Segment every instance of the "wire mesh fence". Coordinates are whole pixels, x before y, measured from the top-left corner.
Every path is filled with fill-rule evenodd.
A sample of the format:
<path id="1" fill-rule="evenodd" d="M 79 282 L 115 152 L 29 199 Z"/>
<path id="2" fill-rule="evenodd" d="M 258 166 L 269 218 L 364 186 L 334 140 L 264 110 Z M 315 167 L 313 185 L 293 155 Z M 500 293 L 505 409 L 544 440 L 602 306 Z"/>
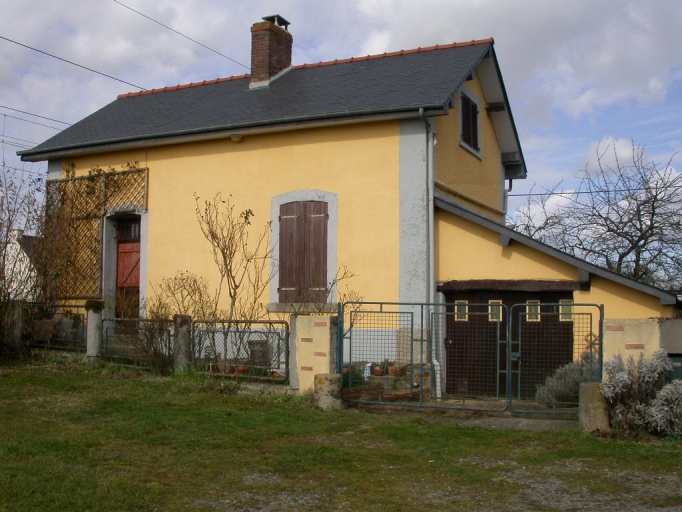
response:
<path id="1" fill-rule="evenodd" d="M 428 310 L 418 306 L 402 311 L 397 304 L 379 303 L 351 303 L 344 305 L 341 327 L 343 337 L 341 355 L 343 378 L 342 397 L 347 400 L 378 402 L 425 401 L 433 393 L 434 373 L 431 337 L 430 331 L 426 328 Z"/>
<path id="2" fill-rule="evenodd" d="M 127 319 L 102 320 L 102 359 L 149 368 L 156 373 L 170 373 L 173 361 L 173 322 L 169 320 Z"/>
<path id="3" fill-rule="evenodd" d="M 577 405 L 579 382 L 600 381 L 603 308 L 596 305 L 566 303 L 548 304 L 535 301 L 509 306 L 497 299 L 484 303 L 470 303 L 463 301 L 447 304 L 354 303 L 342 305 L 339 354 L 344 375 L 342 397 L 347 400 L 371 403 L 389 402 L 434 407 L 475 410 L 500 410 L 562 412 Z"/>
<path id="4" fill-rule="evenodd" d="M 535 406 L 559 409 L 575 406 L 578 402 L 579 382 L 597 381 L 601 379 L 602 358 L 601 343 L 601 310 L 595 306 L 584 305 L 544 304 L 531 308 L 524 304 L 515 305 L 510 308 L 510 315 L 512 319 L 511 348 L 513 371 L 511 382 L 513 411 L 533 410 Z"/>
<path id="5" fill-rule="evenodd" d="M 86 351 L 86 339 L 87 315 L 84 305 L 59 305 L 44 303 L 26 303 L 24 310 L 24 325 L 23 336 L 26 343 L 30 346 L 40 348 L 53 348 L 63 350 Z"/>
<path id="6" fill-rule="evenodd" d="M 289 341 L 289 327 L 285 321 L 194 321 L 192 328 L 192 357 L 194 363 L 200 371 L 216 374 L 254 379 L 288 380 Z"/>

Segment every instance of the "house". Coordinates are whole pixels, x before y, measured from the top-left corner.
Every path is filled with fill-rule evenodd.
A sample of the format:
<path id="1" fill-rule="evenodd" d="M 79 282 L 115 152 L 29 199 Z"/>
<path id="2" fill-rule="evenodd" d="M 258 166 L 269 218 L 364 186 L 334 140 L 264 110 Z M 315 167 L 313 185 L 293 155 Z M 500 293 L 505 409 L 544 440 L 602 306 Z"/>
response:
<path id="1" fill-rule="evenodd" d="M 35 300 L 37 280 L 37 274 L 33 259 L 36 255 L 36 237 L 25 235 L 21 229 L 11 229 L 9 234 L 7 242 L 3 243 L 0 255 L 2 270 L 2 301 L 30 301 Z"/>
<path id="2" fill-rule="evenodd" d="M 506 195 L 514 180 L 526 179 L 527 170 L 492 38 L 348 59 L 292 66 L 291 59 L 292 37 L 286 20 L 277 14 L 252 25 L 252 74 L 126 94 L 33 149 L 19 152 L 24 161 L 48 161 L 48 177 L 53 186 L 84 198 L 96 179 L 103 207 L 83 205 L 77 223 L 94 236 L 73 267 L 71 298 L 102 298 L 112 301 L 118 293 L 143 301 L 154 284 L 184 268 L 215 281 L 214 260 L 197 224 L 194 194 L 205 200 L 218 192 L 231 196 L 238 208 L 254 211 L 253 223 L 271 221 L 271 236 L 278 273 L 271 284 L 267 300 L 270 311 L 285 311 L 287 305 L 337 301 L 339 291 L 328 289 L 339 268 L 346 266 L 356 275 L 347 284 L 368 300 L 408 303 L 448 302 L 457 320 L 469 319 L 474 303 L 486 303 L 485 319 L 501 319 L 501 309 L 524 303 L 524 315 L 539 319 L 543 302 L 560 304 L 555 325 L 574 312 L 572 303 L 603 305 L 606 318 L 640 319 L 676 316 L 676 295 L 615 275 L 527 238 L 505 227 Z M 92 168 L 118 167 L 127 162 L 139 162 L 123 171 L 99 176 L 87 175 Z M 488 352 L 496 358 L 499 339 Z M 576 349 L 566 350 L 569 361 Z"/>

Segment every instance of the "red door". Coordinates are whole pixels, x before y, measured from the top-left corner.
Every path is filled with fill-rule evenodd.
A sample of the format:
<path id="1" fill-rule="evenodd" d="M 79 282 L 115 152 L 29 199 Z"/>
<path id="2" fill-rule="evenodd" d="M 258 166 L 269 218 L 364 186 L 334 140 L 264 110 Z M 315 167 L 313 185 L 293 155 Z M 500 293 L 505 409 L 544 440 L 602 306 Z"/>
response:
<path id="1" fill-rule="evenodd" d="M 135 318 L 139 316 L 140 257 L 140 244 L 139 235 L 140 219 L 119 220 L 117 232 L 117 264 L 116 287 L 116 317 L 121 318 Z"/>
<path id="2" fill-rule="evenodd" d="M 140 274 L 139 270 L 140 256 L 140 241 L 135 242 L 120 242 L 118 245 L 117 268 L 117 288 L 127 288 L 134 287 L 139 288 Z"/>

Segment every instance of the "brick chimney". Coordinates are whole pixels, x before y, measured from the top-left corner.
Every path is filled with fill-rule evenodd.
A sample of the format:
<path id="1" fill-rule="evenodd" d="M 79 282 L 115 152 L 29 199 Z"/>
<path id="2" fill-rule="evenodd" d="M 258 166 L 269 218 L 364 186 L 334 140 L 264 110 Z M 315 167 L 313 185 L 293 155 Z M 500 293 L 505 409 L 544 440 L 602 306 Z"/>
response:
<path id="1" fill-rule="evenodd" d="M 251 79 L 250 88 L 266 87 L 275 79 L 291 68 L 291 61 L 293 37 L 288 31 L 289 22 L 279 15 L 263 17 L 263 22 L 256 23 L 251 27 L 252 39 L 251 72 Z"/>

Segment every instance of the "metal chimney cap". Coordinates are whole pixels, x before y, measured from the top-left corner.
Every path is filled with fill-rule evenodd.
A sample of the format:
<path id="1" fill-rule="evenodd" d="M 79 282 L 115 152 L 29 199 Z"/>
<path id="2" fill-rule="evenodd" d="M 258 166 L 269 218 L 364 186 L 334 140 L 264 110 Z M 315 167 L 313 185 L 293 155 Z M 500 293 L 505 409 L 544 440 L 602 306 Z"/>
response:
<path id="1" fill-rule="evenodd" d="M 288 31 L 288 27 L 291 23 L 278 14 L 274 14 L 276 15 L 273 15 L 262 17 L 263 20 L 276 24 L 281 27 Z"/>

